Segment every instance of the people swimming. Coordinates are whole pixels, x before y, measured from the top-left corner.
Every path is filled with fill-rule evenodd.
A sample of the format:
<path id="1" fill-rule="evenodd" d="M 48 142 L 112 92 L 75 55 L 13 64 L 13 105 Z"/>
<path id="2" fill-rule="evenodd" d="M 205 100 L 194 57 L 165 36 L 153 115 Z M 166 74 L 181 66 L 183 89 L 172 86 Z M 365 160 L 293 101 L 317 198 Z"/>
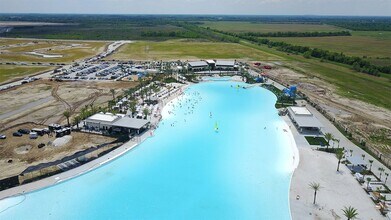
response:
<path id="1" fill-rule="evenodd" d="M 211 111 L 209 117 L 212 118 L 212 113 Z"/>

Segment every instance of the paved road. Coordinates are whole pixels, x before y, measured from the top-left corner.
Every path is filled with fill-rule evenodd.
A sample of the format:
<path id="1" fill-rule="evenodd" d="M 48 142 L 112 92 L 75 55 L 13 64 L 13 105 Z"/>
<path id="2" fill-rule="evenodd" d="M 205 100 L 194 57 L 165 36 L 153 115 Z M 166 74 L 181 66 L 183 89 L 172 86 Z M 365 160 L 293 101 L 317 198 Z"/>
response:
<path id="1" fill-rule="evenodd" d="M 35 108 L 35 107 L 55 99 L 51 96 L 45 98 L 37 100 L 38 101 L 31 102 L 18 108 L 17 110 L 12 111 L 1 114 L 0 115 L 0 120 L 7 118 L 11 116 L 16 115 L 30 109 Z"/>
<path id="2" fill-rule="evenodd" d="M 303 100 L 300 100 L 298 104 L 301 105 L 305 105 L 323 125 L 322 132 L 325 133 L 331 133 L 335 138 L 340 140 L 339 145 L 340 147 L 344 147 L 347 151 L 353 150 L 352 156 L 362 157 L 360 156 L 365 154 L 365 161 L 369 164 L 368 160 L 373 160 L 372 168 L 372 172 L 379 176 L 378 168 L 384 168 L 385 170 L 382 175 L 382 181 L 384 181 L 385 177 L 384 173 L 391 174 L 391 171 L 379 161 L 375 158 L 356 145 L 343 135 L 332 123 L 319 112 L 314 108 Z M 294 130 L 294 126 L 289 119 L 285 121 L 293 128 L 292 131 L 294 135 L 297 145 L 304 146 L 308 145 L 306 140 L 303 135 L 299 134 L 295 128 Z M 275 86 L 281 90 L 285 88 L 285 87 L 278 83 L 269 79 L 268 84 L 274 82 L 274 86 Z M 390 176 L 386 183 L 387 187 L 391 188 L 391 178 Z M 335 143 L 336 148 L 339 143 Z M 332 140 L 330 143 L 333 144 Z"/>
<path id="3" fill-rule="evenodd" d="M 111 43 L 106 49 L 106 51 L 101 53 L 100 55 L 105 54 L 110 54 L 116 50 L 120 47 L 124 45 L 124 44 L 133 43 L 133 41 L 118 41 Z M 10 87 L 19 86 L 23 80 L 23 79 L 9 83 L 1 85 L 0 86 L 0 90 Z M 35 77 L 40 78 L 49 78 L 52 76 L 53 72 L 53 70 L 51 70 L 35 76 Z M 70 68 L 71 64 L 69 65 L 64 66 L 64 68 Z M 90 57 L 87 62 L 92 61 Z M 92 58 L 96 57 L 98 56 L 95 56 Z M 82 61 L 81 63 L 83 63 Z"/>

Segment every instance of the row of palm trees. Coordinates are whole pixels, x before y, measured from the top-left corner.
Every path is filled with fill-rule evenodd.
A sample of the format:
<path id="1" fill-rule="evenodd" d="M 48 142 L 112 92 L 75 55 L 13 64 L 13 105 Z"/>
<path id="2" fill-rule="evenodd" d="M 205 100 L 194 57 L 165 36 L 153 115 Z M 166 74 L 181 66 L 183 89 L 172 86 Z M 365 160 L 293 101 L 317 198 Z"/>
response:
<path id="1" fill-rule="evenodd" d="M 339 171 L 340 164 L 343 158 L 344 158 L 344 154 L 343 149 L 339 149 L 339 144 L 339 140 L 334 138 L 334 136 L 330 133 L 325 133 L 325 139 L 327 140 L 328 146 L 331 140 L 336 141 L 338 142 L 338 149 L 335 153 L 336 157 L 338 160 L 337 171 Z M 381 180 L 383 172 L 385 177 L 384 183 L 386 183 L 388 179 L 389 175 L 389 173 L 386 173 L 384 168 L 380 167 L 378 168 L 379 174 L 379 179 Z M 370 165 L 369 170 L 370 171 L 372 172 L 372 167 L 374 160 L 370 159 L 368 161 Z M 363 154 L 361 156 L 364 162 L 366 156 L 367 155 Z M 350 151 L 350 156 L 352 156 L 353 152 L 352 148 Z"/>
<path id="2" fill-rule="evenodd" d="M 351 206 L 347 207 L 346 206 L 341 210 L 344 212 L 344 216 L 348 219 L 346 220 L 352 220 L 357 218 L 358 214 L 357 209 Z M 316 204 L 316 199 L 318 191 L 320 191 L 321 187 L 321 185 L 319 183 L 313 182 L 309 184 L 309 187 L 314 190 L 314 197 L 313 204 Z"/>
<path id="3" fill-rule="evenodd" d="M 75 124 L 79 129 L 79 123 L 84 119 L 94 114 L 101 109 L 96 108 L 93 104 L 88 105 L 90 106 L 87 105 L 83 108 L 82 107 L 81 112 L 80 114 L 73 117 L 73 119 L 72 123 Z M 130 111 L 131 111 L 132 115 L 136 112 L 136 108 L 137 102 L 133 99 L 129 102 L 128 106 Z M 72 114 L 70 110 L 68 109 L 63 112 L 63 116 L 66 117 L 67 121 L 67 126 L 70 127 L 70 118 Z M 111 93 L 113 99 L 112 102 L 114 103 L 116 99 L 116 95 L 117 91 L 114 89 L 110 89 L 110 93 Z M 151 114 L 150 110 L 144 107 L 143 111 L 143 115 L 146 117 Z M 155 86 L 151 86 L 149 89 L 155 92 L 157 92 L 159 87 Z M 141 97 L 143 97 L 143 93 L 145 96 L 149 93 L 151 93 L 151 91 L 142 91 Z M 131 91 L 130 94 L 133 94 L 134 91 Z M 129 98 L 133 98 L 131 95 Z M 90 111 L 89 106 L 91 109 Z"/>
<path id="4" fill-rule="evenodd" d="M 329 133 L 325 133 L 324 136 L 327 142 L 327 147 L 326 145 L 327 149 L 330 145 L 330 141 L 333 141 L 333 149 L 334 147 L 335 142 L 339 143 L 338 144 L 338 149 L 339 147 L 340 140 L 335 138 L 333 134 Z"/>

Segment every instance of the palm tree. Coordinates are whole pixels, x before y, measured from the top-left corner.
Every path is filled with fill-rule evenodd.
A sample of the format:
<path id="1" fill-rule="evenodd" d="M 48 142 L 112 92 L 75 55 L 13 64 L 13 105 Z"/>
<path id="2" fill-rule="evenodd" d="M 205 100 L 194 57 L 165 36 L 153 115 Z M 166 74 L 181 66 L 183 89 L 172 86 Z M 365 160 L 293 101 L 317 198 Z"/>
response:
<path id="1" fill-rule="evenodd" d="M 350 206 L 348 207 L 343 207 L 345 208 L 341 210 L 344 212 L 345 217 L 347 217 L 347 220 L 352 220 L 357 218 L 358 214 L 357 209 L 354 208 Z"/>
<path id="2" fill-rule="evenodd" d="M 330 140 L 334 139 L 334 136 L 330 133 L 325 133 L 325 135 L 324 136 L 327 141 L 327 146 L 328 144 L 327 149 L 330 144 Z"/>
<path id="3" fill-rule="evenodd" d="M 368 191 L 370 181 L 372 180 L 371 177 L 368 177 L 366 178 L 367 182 L 367 189 Z"/>
<path id="4" fill-rule="evenodd" d="M 334 140 L 338 143 L 338 147 L 337 147 L 339 150 L 340 144 L 339 146 L 340 142 L 340 139 L 336 139 Z"/>
<path id="5" fill-rule="evenodd" d="M 386 178 L 385 179 L 384 183 L 386 184 L 389 174 L 390 173 L 385 173 Z"/>
<path id="6" fill-rule="evenodd" d="M 73 123 L 76 124 L 77 128 L 78 130 L 79 128 L 79 124 L 81 121 L 81 117 L 79 116 L 75 116 L 73 119 Z"/>
<path id="7" fill-rule="evenodd" d="M 136 101 L 131 101 L 129 104 L 129 109 L 131 112 L 133 118 L 133 115 L 136 111 L 136 105 L 137 105 Z"/>
<path id="8" fill-rule="evenodd" d="M 316 199 L 317 193 L 320 189 L 321 187 L 319 183 L 318 183 L 313 182 L 309 184 L 310 188 L 314 190 L 314 199 L 313 204 L 317 203 L 316 202 Z"/>
<path id="9" fill-rule="evenodd" d="M 115 89 L 110 89 L 110 93 L 112 94 L 113 98 L 114 101 L 115 99 Z"/>
<path id="10" fill-rule="evenodd" d="M 67 122 L 69 128 L 70 126 L 69 118 L 71 114 L 69 110 L 65 110 L 67 111 L 63 112 L 63 116 L 67 118 Z"/>
<path id="11" fill-rule="evenodd" d="M 143 113 L 145 116 L 147 118 L 149 114 L 150 113 L 148 108 L 144 108 L 143 111 Z"/>
<path id="12" fill-rule="evenodd" d="M 370 166 L 369 170 L 370 172 L 374 161 L 375 160 L 369 160 Z"/>
<path id="13" fill-rule="evenodd" d="M 338 162 L 337 171 L 339 172 L 340 163 L 344 156 L 344 154 L 342 150 L 337 150 L 336 154 L 337 160 L 338 158 Z"/>

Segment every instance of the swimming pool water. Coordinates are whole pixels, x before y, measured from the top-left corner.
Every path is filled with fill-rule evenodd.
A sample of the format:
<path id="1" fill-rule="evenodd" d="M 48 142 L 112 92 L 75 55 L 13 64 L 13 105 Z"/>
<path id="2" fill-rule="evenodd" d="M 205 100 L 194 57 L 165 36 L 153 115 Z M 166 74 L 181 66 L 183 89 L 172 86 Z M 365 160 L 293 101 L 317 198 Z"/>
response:
<path id="1" fill-rule="evenodd" d="M 249 89 L 237 88 L 238 84 L 242 86 L 247 84 L 227 81 L 228 82 L 209 82 L 193 85 L 186 90 L 184 95 L 174 100 L 163 109 L 163 119 L 153 136 L 126 154 L 92 171 L 62 183 L 18 197 L 0 200 L 0 219 L 219 219 L 290 219 L 289 202 L 288 198 L 290 181 L 293 170 L 293 151 L 294 143 L 288 127 L 278 115 L 274 106 L 276 98 L 270 91 L 257 87 Z M 13 204 L 18 205 L 5 209 Z M 218 132 L 214 129 L 218 125 Z"/>

